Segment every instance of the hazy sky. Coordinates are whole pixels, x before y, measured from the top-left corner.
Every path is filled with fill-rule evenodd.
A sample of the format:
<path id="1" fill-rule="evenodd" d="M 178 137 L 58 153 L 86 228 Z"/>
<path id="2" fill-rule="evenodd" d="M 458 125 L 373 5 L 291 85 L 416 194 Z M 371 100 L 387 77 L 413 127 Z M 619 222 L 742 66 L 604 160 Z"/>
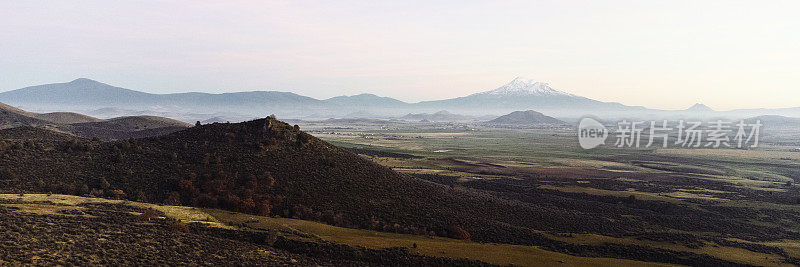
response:
<path id="1" fill-rule="evenodd" d="M 682 109 L 700 101 L 716 109 L 800 106 L 800 1 L 463 1 L 130 1 L 0 1 L 0 91 L 85 77 L 123 87 L 156 93 L 193 91 L 214 92 L 265 90 L 289 91 L 317 98 L 368 92 L 412 102 L 455 97 L 496 88 L 519 75 L 550 83 L 554 88 L 595 99 L 665 109 Z"/>

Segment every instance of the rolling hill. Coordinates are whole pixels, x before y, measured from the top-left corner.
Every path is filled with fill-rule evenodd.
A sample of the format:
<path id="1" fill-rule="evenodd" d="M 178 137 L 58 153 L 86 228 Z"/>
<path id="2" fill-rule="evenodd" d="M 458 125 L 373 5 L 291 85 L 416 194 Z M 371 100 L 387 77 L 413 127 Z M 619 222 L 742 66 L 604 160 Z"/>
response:
<path id="1" fill-rule="evenodd" d="M 130 131 L 150 129 L 166 127 L 182 127 L 184 128 L 192 126 L 190 124 L 167 118 L 152 116 L 129 116 L 127 117 L 120 117 L 99 121 L 95 121 L 97 124 L 108 125 L 110 126 L 105 128 L 111 128 L 126 131 Z"/>
<path id="2" fill-rule="evenodd" d="M 0 129 L 20 127 L 37 127 L 67 133 L 86 138 L 97 138 L 105 140 L 149 137 L 166 134 L 185 129 L 192 125 L 168 118 L 152 116 L 132 116 L 115 118 L 104 120 L 80 114 L 68 112 L 59 112 L 39 114 L 26 111 L 0 103 Z"/>
<path id="3" fill-rule="evenodd" d="M 88 122 L 99 122 L 104 120 L 97 118 L 81 114 L 70 112 L 53 112 L 51 113 L 35 114 L 31 115 L 32 117 L 43 120 L 55 123 L 62 124 L 87 123 Z"/>
<path id="4" fill-rule="evenodd" d="M 5 128 L 9 128 L 23 126 L 44 126 L 52 124 L 46 121 L 22 115 L 17 113 L 4 110 L 0 110 L 0 129 Z"/>
<path id="5" fill-rule="evenodd" d="M 0 104 L 0 129 L 10 128 L 22 126 L 31 126 L 42 127 L 47 126 L 53 124 L 47 121 L 32 117 L 30 116 L 35 114 L 27 112 L 23 110 L 1 103 Z"/>
<path id="6" fill-rule="evenodd" d="M 32 114 L 32 113 L 24 111 L 24 110 L 18 108 L 2 103 L 0 103 L 0 110 L 19 114 L 28 115 Z"/>
<path id="7" fill-rule="evenodd" d="M 556 125 L 566 125 L 567 123 L 552 117 L 547 116 L 541 113 L 531 110 L 525 111 L 516 111 L 506 115 L 501 116 L 497 118 L 487 122 L 488 124 L 505 125 L 539 125 L 543 124 Z"/>
<path id="8" fill-rule="evenodd" d="M 192 126 L 183 122 L 162 117 L 148 116 L 128 116 L 99 121 L 70 124 L 68 128 L 72 133 L 85 138 L 98 138 L 103 140 L 120 139 L 137 138 L 157 136 L 182 130 Z"/>

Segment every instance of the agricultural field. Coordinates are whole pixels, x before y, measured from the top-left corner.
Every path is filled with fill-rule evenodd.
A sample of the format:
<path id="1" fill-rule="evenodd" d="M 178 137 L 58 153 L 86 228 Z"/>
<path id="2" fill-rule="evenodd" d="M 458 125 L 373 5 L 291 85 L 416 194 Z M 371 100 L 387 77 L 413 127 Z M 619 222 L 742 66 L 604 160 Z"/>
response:
<path id="1" fill-rule="evenodd" d="M 608 217 L 609 224 L 625 228 L 623 221 L 632 220 L 641 230 L 595 230 L 577 227 L 575 232 L 566 232 L 562 229 L 542 230 L 541 234 L 549 239 L 574 245 L 633 246 L 708 256 L 733 263 L 774 266 L 798 264 L 800 256 L 800 170 L 800 153 L 793 151 L 796 140 L 792 131 L 774 131 L 765 133 L 761 146 L 754 149 L 665 149 L 655 148 L 627 149 L 603 147 L 586 151 L 579 147 L 574 129 L 553 127 L 521 129 L 488 128 L 473 124 L 393 122 L 340 125 L 322 122 L 300 122 L 301 127 L 310 133 L 396 171 L 455 187 L 479 191 L 517 201 L 585 212 L 582 216 Z M 600 212 L 593 211 L 590 203 L 603 203 L 595 209 L 608 209 Z"/>

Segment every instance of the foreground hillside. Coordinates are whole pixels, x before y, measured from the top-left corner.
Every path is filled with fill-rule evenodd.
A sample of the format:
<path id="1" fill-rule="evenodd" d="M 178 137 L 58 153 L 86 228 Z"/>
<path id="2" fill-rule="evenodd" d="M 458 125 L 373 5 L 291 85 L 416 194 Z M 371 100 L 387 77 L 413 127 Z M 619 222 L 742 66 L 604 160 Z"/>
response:
<path id="1" fill-rule="evenodd" d="M 630 245 L 576 245 L 548 238 L 541 232 L 580 233 L 597 233 L 614 236 L 643 234 L 651 230 L 641 219 L 659 215 L 647 210 L 631 210 L 648 217 L 630 217 L 619 211 L 618 205 L 583 199 L 565 206 L 566 199 L 550 195 L 497 195 L 481 190 L 440 184 L 401 174 L 318 139 L 272 117 L 243 123 L 203 125 L 163 136 L 112 142 L 91 141 L 57 134 L 47 134 L 40 129 L 24 128 L 0 131 L 3 142 L 0 162 L 4 192 L 47 192 L 110 197 L 157 203 L 217 208 L 260 215 L 272 215 L 318 221 L 339 226 L 409 234 L 441 236 L 478 241 L 541 246 L 546 249 L 580 256 L 607 257 L 685 264 L 724 264 L 729 262 L 703 255 Z M 742 225 L 727 224 L 731 231 L 741 231 L 744 238 L 753 232 Z M 715 218 L 698 226 L 707 227 L 723 222 Z M 788 236 L 793 234 L 777 230 L 773 235 Z M 31 140 L 39 135 L 46 138 Z M 670 227 L 685 228 L 682 224 Z"/>
<path id="2" fill-rule="evenodd" d="M 204 125 L 161 137 L 107 143 L 71 138 L 28 147 L 6 149 L 2 165 L 17 178 L 10 182 L 10 187 L 33 191 L 49 191 L 80 194 L 103 191 L 104 195 L 124 195 L 128 198 L 177 204 L 218 207 L 255 213 L 324 220 L 337 225 L 448 236 L 455 232 L 454 227 L 473 223 L 460 205 L 465 203 L 476 209 L 483 205 L 482 196 L 402 175 L 317 139 L 275 119 L 263 119 L 244 123 Z M 497 226 L 486 218 L 476 222 Z M 50 166 L 45 169 L 32 166 Z"/>
<path id="3" fill-rule="evenodd" d="M 474 261 L 420 256 L 403 247 L 376 249 L 353 247 L 333 243 L 307 233 L 279 226 L 254 228 L 228 220 L 220 220 L 216 214 L 191 208 L 58 195 L 0 195 L 0 225 L 5 230 L 0 233 L 0 265 L 230 265 L 234 263 L 242 265 L 364 266 L 405 265 L 431 265 L 480 266 L 485 264 Z M 247 216 L 250 223 L 271 220 L 270 218 Z M 243 214 L 225 212 L 227 217 L 238 216 Z"/>
<path id="4" fill-rule="evenodd" d="M 460 240 L 342 228 L 304 220 L 258 216 L 212 209 L 205 209 L 63 195 L 27 194 L 0 194 L 0 216 L 11 224 L 20 221 L 33 221 L 30 227 L 10 227 L 6 234 L 14 237 L 12 242 L 0 244 L 6 254 L 0 254 L 0 261 L 45 264 L 52 261 L 89 263 L 96 262 L 118 263 L 133 262 L 140 264 L 159 262 L 182 263 L 226 263 L 233 262 L 267 264 L 372 265 L 484 265 L 480 262 L 499 265 L 542 266 L 562 263 L 572 266 L 614 266 L 634 264 L 638 266 L 665 266 L 660 264 L 605 258 L 578 257 L 544 250 L 537 247 L 479 243 Z M 44 242 L 27 236 L 34 235 L 33 226 L 53 234 L 45 237 L 56 242 Z M 105 246 L 81 246 L 85 240 L 94 238 L 98 235 L 105 235 Z M 39 249 L 57 245 L 63 252 L 59 258 L 49 255 Z M 64 233 L 79 230 L 93 233 L 84 237 Z M 190 245 L 195 247 L 196 254 L 180 253 Z M 215 255 L 210 261 L 194 256 L 199 255 Z M 178 227 L 177 220 L 189 226 L 184 229 Z M 37 259 L 29 256 L 37 254 L 44 256 Z M 95 221 L 89 221 L 88 216 L 96 216 Z M 120 227 L 129 227 L 138 231 L 125 230 Z M 142 238 L 156 234 L 154 239 Z M 83 224 L 69 223 L 83 220 Z M 160 240 L 158 245 L 151 240 Z"/>

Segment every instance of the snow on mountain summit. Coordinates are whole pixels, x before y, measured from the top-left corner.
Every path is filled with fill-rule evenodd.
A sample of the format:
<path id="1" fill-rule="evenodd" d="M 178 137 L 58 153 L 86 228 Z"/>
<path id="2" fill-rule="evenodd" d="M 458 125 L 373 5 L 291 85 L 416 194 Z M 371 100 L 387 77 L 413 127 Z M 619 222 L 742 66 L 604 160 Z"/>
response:
<path id="1" fill-rule="evenodd" d="M 574 96 L 574 95 L 556 90 L 550 87 L 548 83 L 536 82 L 530 79 L 525 79 L 517 77 L 510 82 L 496 89 L 490 91 L 474 94 L 477 95 L 493 95 L 502 96 L 506 95 L 517 96 L 526 95 L 549 96 Z"/>

